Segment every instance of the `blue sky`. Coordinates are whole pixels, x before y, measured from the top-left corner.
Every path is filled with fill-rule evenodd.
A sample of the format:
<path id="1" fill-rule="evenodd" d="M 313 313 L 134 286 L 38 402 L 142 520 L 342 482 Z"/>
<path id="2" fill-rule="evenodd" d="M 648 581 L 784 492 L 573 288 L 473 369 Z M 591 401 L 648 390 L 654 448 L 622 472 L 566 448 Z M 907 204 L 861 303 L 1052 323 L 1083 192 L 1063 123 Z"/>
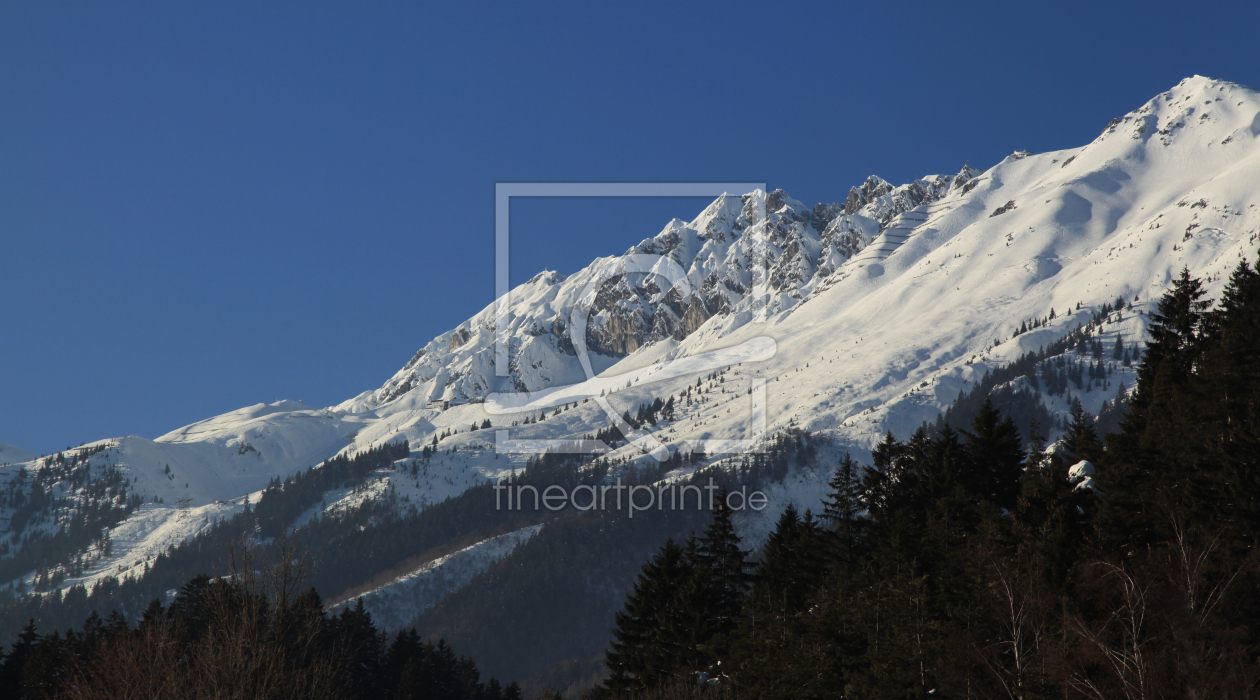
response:
<path id="1" fill-rule="evenodd" d="M 492 301 L 493 190 L 496 181 L 764 181 L 807 203 L 839 200 L 871 172 L 894 182 L 971 165 L 987 167 L 1014 150 L 1046 151 L 1086 144 L 1105 124 L 1192 73 L 1260 85 L 1257 3 L 933 3 L 736 4 L 704 6 L 679 3 L 567 4 L 274 4 L 224 3 L 134 5 L 6 3 L 0 16 L 0 439 L 41 453 L 118 434 L 156 436 L 187 423 L 253 403 L 287 397 L 327 406 L 381 384 L 424 344 Z M 568 273 L 655 233 L 672 217 L 691 218 L 704 202 L 681 200 L 529 200 L 513 204 L 513 280 L 522 281 L 545 267 Z"/>

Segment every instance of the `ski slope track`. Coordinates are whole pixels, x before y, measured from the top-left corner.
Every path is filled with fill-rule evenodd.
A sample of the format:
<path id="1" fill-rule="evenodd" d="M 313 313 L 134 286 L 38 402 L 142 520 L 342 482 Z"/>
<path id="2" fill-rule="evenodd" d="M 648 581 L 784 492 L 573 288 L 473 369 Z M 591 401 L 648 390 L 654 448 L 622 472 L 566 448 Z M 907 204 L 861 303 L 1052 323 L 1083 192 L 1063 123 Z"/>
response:
<path id="1" fill-rule="evenodd" d="M 1260 94 L 1244 86 L 1195 76 L 1109 123 L 1089 145 L 1047 153 L 1016 152 L 985 171 L 972 168 L 896 186 L 872 176 L 839 203 L 808 207 L 779 190 L 720 196 L 691 222 L 675 220 L 622 255 L 661 255 L 685 270 L 691 292 L 686 297 L 648 273 L 617 275 L 601 287 L 589 316 L 585 339 L 597 380 L 618 412 L 673 395 L 698 382 L 694 375 L 652 381 L 653 366 L 769 337 L 776 348 L 770 359 L 736 364 L 703 398 L 653 429 L 655 438 L 672 450 L 690 450 L 688 441 L 752 437 L 751 387 L 764 380 L 767 433 L 797 427 L 830 437 L 835 450 L 864 458 L 886 430 L 901 437 L 937 415 L 986 372 L 1062 337 L 1119 297 L 1126 308 L 1109 316 L 1100 334 L 1109 351 L 1118 337 L 1130 348 L 1140 343 L 1153 305 L 1182 267 L 1207 280 L 1210 294 L 1218 295 L 1231 267 L 1260 247 Z M 114 549 L 61 586 L 123 574 L 156 552 L 238 509 L 270 481 L 331 457 L 406 438 L 417 448 L 452 430 L 422 475 L 400 468 L 380 471 L 365 487 L 327 497 L 326 508 L 389 492 L 417 509 L 524 465 L 524 455 L 495 455 L 495 432 L 506 429 L 512 439 L 579 439 L 609 425 L 603 411 L 576 388 L 564 410 L 526 398 L 518 414 L 489 414 L 482 402 L 493 393 L 538 393 L 586 380 L 569 333 L 572 314 L 585 285 L 616 255 L 569 276 L 545 271 L 509 293 L 509 376 L 495 374 L 496 302 L 430 342 L 380 387 L 322 410 L 290 401 L 253 406 L 191 425 L 152 440 L 132 436 L 99 442 L 109 447 L 91 458 L 96 469 L 118 468 L 145 504 L 110 530 Z M 47 462 L 0 443 L 0 490 L 21 488 Z M 1117 367 L 1109 385 L 1070 393 L 1093 412 L 1135 378 L 1132 368 Z M 826 479 L 809 477 L 779 487 L 774 498 L 817 502 Z M 760 322 L 755 271 L 764 264 L 769 296 Z M 14 550 L 30 528 L 56 529 L 46 521 L 9 534 Z M 1052 414 L 1067 414 L 1067 398 L 1045 397 Z M 1020 324 L 1051 315 L 1054 319 L 1017 336 Z M 615 450 L 616 455 L 648 459 L 632 445 Z M 764 532 L 763 518 L 748 518 L 744 528 Z M 14 508 L 0 509 L 0 523 L 13 518 Z M 495 430 L 469 430 L 489 419 Z"/>

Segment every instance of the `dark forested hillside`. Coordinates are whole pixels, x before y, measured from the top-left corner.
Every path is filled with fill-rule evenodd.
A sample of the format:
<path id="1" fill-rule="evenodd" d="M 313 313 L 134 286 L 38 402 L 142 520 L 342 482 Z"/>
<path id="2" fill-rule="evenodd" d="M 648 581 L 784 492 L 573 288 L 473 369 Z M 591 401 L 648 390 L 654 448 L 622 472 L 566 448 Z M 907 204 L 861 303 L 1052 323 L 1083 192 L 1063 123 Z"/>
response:
<path id="1" fill-rule="evenodd" d="M 258 550 L 248 545 L 235 550 L 229 577 L 199 576 L 186 583 L 169 607 L 154 599 L 134 628 L 116 610 L 103 620 L 95 611 L 78 627 L 41 634 L 33 621 L 29 622 L 0 664 L 0 699 L 73 698 L 190 698 L 363 699 L 391 698 L 459 700 L 522 700 L 518 684 L 489 679 L 484 683 L 472 659 L 457 656 L 447 643 L 423 641 L 412 629 L 392 636 L 377 630 L 361 603 L 334 616 L 325 615 L 323 601 L 314 588 L 304 587 L 308 561 L 285 538 L 277 545 L 275 561 L 260 560 Z"/>
<path id="2" fill-rule="evenodd" d="M 862 476 L 847 457 L 837 470 L 822 518 L 787 510 L 763 550 L 751 579 L 743 584 L 738 564 L 715 567 L 708 541 L 669 542 L 645 565 L 619 616 L 606 656 L 611 676 L 595 696 L 613 698 L 1115 698 L 1248 698 L 1260 694 L 1260 563 L 1256 554 L 1260 517 L 1260 272 L 1240 262 L 1218 304 L 1205 299 L 1201 283 L 1185 272 L 1160 302 L 1129 409 L 1104 444 L 1093 421 L 1078 409 L 1063 439 L 1048 453 L 1037 425 L 1018 426 L 984 397 L 968 424 L 925 426 L 903 443 L 888 434 Z M 726 591 L 739 591 L 738 614 L 728 613 Z"/>
<path id="3" fill-rule="evenodd" d="M 530 541 L 415 620 L 416 629 L 432 638 L 442 637 L 471 654 L 492 673 L 521 680 L 523 687 L 539 690 L 545 687 L 571 692 L 599 681 L 604 671 L 599 651 L 606 641 L 616 613 L 642 561 L 670 537 L 682 539 L 703 531 L 711 520 L 708 510 L 664 510 L 631 519 L 617 510 L 558 514 Z M 790 468 L 810 465 L 817 453 L 817 438 L 795 430 L 772 439 L 765 454 L 748 459 L 716 464 L 693 474 L 693 482 L 757 487 L 781 479 Z M 583 464 L 582 459 L 549 454 L 532 461 L 526 474 L 542 483 L 598 483 L 611 467 L 598 461 Z M 653 483 L 671 470 L 684 465 L 684 457 L 679 454 L 661 466 L 619 472 L 627 483 Z"/>

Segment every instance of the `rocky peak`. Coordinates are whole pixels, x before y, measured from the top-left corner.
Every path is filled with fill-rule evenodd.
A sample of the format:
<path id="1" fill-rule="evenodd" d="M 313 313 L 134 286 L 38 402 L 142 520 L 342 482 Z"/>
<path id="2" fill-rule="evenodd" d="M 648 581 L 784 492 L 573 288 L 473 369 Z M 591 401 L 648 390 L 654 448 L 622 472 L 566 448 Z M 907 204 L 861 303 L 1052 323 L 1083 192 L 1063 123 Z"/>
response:
<path id="1" fill-rule="evenodd" d="M 804 221 L 808 219 L 809 211 L 802 203 L 790 197 L 781 189 L 777 189 L 767 195 L 766 202 L 767 215 L 778 214 L 796 221 Z"/>
<path id="2" fill-rule="evenodd" d="M 797 300 L 807 298 L 842 265 L 872 242 L 899 214 L 945 196 L 959 184 L 974 180 L 981 171 L 966 167 L 957 175 L 930 176 L 896 187 L 875 175 L 851 190 L 844 204 L 821 203 L 809 208 L 780 189 L 719 196 L 691 221 L 672 220 L 657 234 L 628 249 L 625 253 L 667 255 L 687 273 L 691 294 L 684 299 L 677 290 L 659 288 L 659 280 L 640 272 L 614 276 L 601 285 L 587 319 L 587 348 L 608 360 L 664 339 L 683 340 L 714 318 L 754 307 L 751 297 L 759 255 L 764 253 L 770 289 Z M 577 380 L 569 316 L 587 282 L 607 260 L 567 277 L 550 270 L 539 274 L 513 292 L 509 325 L 510 377 L 500 379 L 494 375 L 494 303 L 475 318 L 431 342 L 365 404 L 376 406 L 414 391 L 430 400 L 471 401 L 499 388 L 534 391 L 558 381 Z M 794 302 L 773 301 L 770 311 L 790 309 Z M 750 230 L 759 233 L 756 238 L 743 235 Z"/>
<path id="3" fill-rule="evenodd" d="M 876 198 L 887 194 L 893 190 L 892 185 L 875 175 L 871 175 L 860 187 L 851 188 L 843 209 L 843 214 L 853 214 Z"/>
<path id="4" fill-rule="evenodd" d="M 980 169 L 974 168 L 968 165 L 964 165 L 957 175 L 954 176 L 950 189 L 958 189 L 963 187 L 983 173 L 984 171 Z"/>
<path id="5" fill-rule="evenodd" d="M 698 238 L 703 241 L 712 240 L 719 242 L 725 242 L 733 231 L 737 230 L 737 223 L 745 204 L 744 198 L 737 195 L 723 194 L 715 200 L 692 221 L 681 227 L 694 229 L 698 234 Z"/>

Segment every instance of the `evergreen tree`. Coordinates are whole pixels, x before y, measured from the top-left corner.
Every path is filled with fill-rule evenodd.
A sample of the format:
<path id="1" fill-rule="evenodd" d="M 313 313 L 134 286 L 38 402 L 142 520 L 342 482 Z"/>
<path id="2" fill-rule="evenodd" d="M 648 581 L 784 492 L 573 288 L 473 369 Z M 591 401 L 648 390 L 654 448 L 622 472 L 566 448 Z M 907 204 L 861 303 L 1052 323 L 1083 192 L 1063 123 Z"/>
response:
<path id="1" fill-rule="evenodd" d="M 1088 496 L 1074 491 L 1073 485 L 1067 479 L 1067 468 L 1060 455 L 1048 456 L 1045 450 L 1045 439 L 1040 433 L 1039 426 L 1034 423 L 1030 428 L 1030 447 L 1021 480 L 1021 493 L 1014 514 L 1013 531 L 1016 538 L 1037 553 L 1044 579 L 1059 590 L 1065 586 L 1085 537 L 1088 525 L 1083 509 L 1089 506 Z"/>
<path id="2" fill-rule="evenodd" d="M 425 645 L 413 627 L 408 630 L 404 630 L 398 633 L 382 658 L 381 669 L 381 678 L 386 687 L 397 688 L 404 670 L 413 657 L 425 654 Z"/>
<path id="3" fill-rule="evenodd" d="M 348 606 L 329 622 L 330 633 L 344 660 L 343 685 L 346 689 L 346 697 L 367 699 L 380 697 L 383 687 L 380 671 L 385 653 L 383 636 L 378 633 L 360 597 L 354 606 Z"/>
<path id="4" fill-rule="evenodd" d="M 834 473 L 828 484 L 828 493 L 823 500 L 824 506 L 823 517 L 834 540 L 834 550 L 840 563 L 847 566 L 853 564 L 861 549 L 861 541 L 866 521 L 858 516 L 863 510 L 863 489 L 857 466 L 847 452 L 841 459 L 839 467 Z"/>
<path id="5" fill-rule="evenodd" d="M 1094 421 L 1084 410 L 1080 402 L 1076 400 L 1073 404 L 1071 421 L 1066 434 L 1063 439 L 1063 458 L 1066 463 L 1071 464 L 1084 459 L 1093 463 L 1099 462 L 1103 455 L 1103 446 L 1094 427 Z"/>
<path id="6" fill-rule="evenodd" d="M 39 637 L 22 667 L 21 697 L 30 698 L 55 698 L 59 694 L 57 689 L 66 682 L 73 660 L 69 643 L 55 630 L 50 634 Z"/>
<path id="7" fill-rule="evenodd" d="M 739 622 L 746 592 L 750 584 L 753 565 L 746 558 L 748 553 L 740 548 L 740 539 L 734 530 L 732 512 L 726 502 L 727 490 L 721 487 L 714 501 L 711 521 L 700 538 L 689 539 L 683 555 L 693 573 L 680 589 L 680 600 L 675 615 L 687 632 L 678 634 L 677 657 L 685 669 L 712 672 L 729 650 L 729 639 Z"/>
<path id="8" fill-rule="evenodd" d="M 1260 492 L 1260 418 L 1256 408 L 1260 403 L 1260 272 L 1243 259 L 1234 269 L 1211 321 L 1217 341 L 1205 352 L 1203 386 L 1195 395 L 1196 405 L 1193 410 L 1200 417 L 1199 435 L 1202 439 L 1198 471 L 1206 473 L 1205 488 L 1197 489 L 1198 507 L 1211 509 L 1211 519 L 1239 530 L 1239 535 L 1248 539 L 1260 539 L 1260 502 L 1248 495 Z"/>
<path id="9" fill-rule="evenodd" d="M 736 635 L 737 640 L 721 668 L 725 672 L 737 670 L 741 686 L 746 689 L 776 695 L 773 690 L 794 684 L 803 670 L 801 650 L 807 622 L 802 616 L 810 606 L 810 598 L 826 577 L 826 564 L 822 542 L 823 534 L 809 511 L 801 518 L 794 505 L 789 504 L 765 544 L 747 600 L 744 615 Z"/>
<path id="10" fill-rule="evenodd" d="M 746 558 L 748 553 L 740 548 L 741 541 L 734 528 L 731 510 L 727 503 L 727 490 L 723 487 L 718 492 L 712 513 L 712 520 L 700 539 L 697 563 L 697 574 L 711 597 L 709 605 L 710 621 L 714 634 L 728 634 L 735 626 L 751 579 L 750 570 L 753 566 Z"/>
<path id="11" fill-rule="evenodd" d="M 967 489 L 970 458 L 965 447 L 959 440 L 959 433 L 945 423 L 934 440 L 921 428 L 913 435 L 908 445 L 910 455 L 920 476 L 921 493 L 917 501 L 919 508 L 926 508 L 939 499 L 953 494 L 956 488 Z"/>
<path id="12" fill-rule="evenodd" d="M 1009 415 L 1003 420 L 988 396 L 973 422 L 971 432 L 964 431 L 968 454 L 968 470 L 963 482 L 968 491 L 995 504 L 1000 508 L 1014 509 L 1020 488 L 1019 481 L 1025 456 L 1019 432 Z"/>
<path id="13" fill-rule="evenodd" d="M 1150 406 L 1160 392 L 1166 394 L 1187 381 L 1195 364 L 1199 359 L 1206 328 L 1205 319 L 1212 302 L 1201 298 L 1205 293 L 1201 281 L 1190 276 L 1188 269 L 1183 267 L 1181 275 L 1170 290 L 1161 298 L 1148 330 L 1150 336 L 1141 366 L 1138 371 L 1138 385 L 1131 400 L 1127 422 L 1131 425 L 1130 433 L 1142 433 L 1150 420 Z"/>
<path id="14" fill-rule="evenodd" d="M 820 582 L 826 569 L 821 543 L 822 533 L 810 512 L 802 519 L 794 505 L 789 503 L 763 547 L 760 561 L 757 565 L 749 595 L 756 610 L 772 610 L 780 619 L 794 614 L 804 607 L 810 593 Z"/>
<path id="15" fill-rule="evenodd" d="M 883 440 L 872 450 L 872 468 L 863 475 L 862 489 L 868 509 L 875 523 L 887 523 L 902 504 L 900 497 L 902 490 L 913 484 L 913 476 L 905 467 L 905 445 L 896 440 L 891 432 L 887 432 Z"/>
<path id="16" fill-rule="evenodd" d="M 614 616 L 613 640 L 604 656 L 610 675 L 605 685 L 610 689 L 619 692 L 655 687 L 665 679 L 681 672 L 684 661 L 679 654 L 683 641 L 678 626 L 686 586 L 690 583 L 693 573 L 682 549 L 670 538 L 654 558 L 644 565 L 627 599 L 624 610 Z"/>
<path id="17" fill-rule="evenodd" d="M 17 698 L 17 690 L 23 687 L 24 670 L 33 653 L 40 636 L 37 632 L 34 619 L 31 619 L 23 628 L 0 668 L 0 688 L 9 689 Z"/>
<path id="18" fill-rule="evenodd" d="M 1212 426 L 1230 426 L 1229 396 L 1245 396 L 1248 382 L 1246 375 L 1232 375 L 1231 359 L 1222 355 L 1222 324 L 1241 317 L 1255 305 L 1245 303 L 1254 288 L 1253 271 L 1244 263 L 1236 269 L 1223 299 L 1223 310 L 1212 313 L 1201 282 L 1185 270 L 1159 301 L 1157 312 L 1151 315 L 1150 336 L 1120 431 L 1109 439 L 1109 457 L 1099 469 L 1097 480 L 1108 497 L 1103 503 L 1104 530 L 1121 543 L 1146 544 L 1166 537 L 1171 518 L 1202 519 L 1225 503 L 1239 503 L 1223 493 L 1233 488 L 1224 485 L 1220 470 L 1229 460 L 1215 448 L 1228 443 L 1223 430 Z M 1252 470 L 1247 468 L 1228 477 L 1245 480 Z M 1245 354 L 1232 359 L 1245 363 Z"/>

